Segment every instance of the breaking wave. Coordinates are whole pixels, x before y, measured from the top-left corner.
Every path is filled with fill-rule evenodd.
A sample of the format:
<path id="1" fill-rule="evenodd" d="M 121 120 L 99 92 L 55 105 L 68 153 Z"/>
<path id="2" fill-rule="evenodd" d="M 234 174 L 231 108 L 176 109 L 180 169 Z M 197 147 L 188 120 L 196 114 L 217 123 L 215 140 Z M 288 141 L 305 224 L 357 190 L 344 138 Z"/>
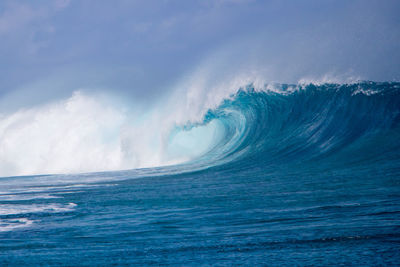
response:
<path id="1" fill-rule="evenodd" d="M 299 84 L 295 85 L 281 84 L 257 86 L 253 84 L 236 88 L 236 93 L 230 89 L 220 94 L 199 95 L 198 91 L 189 90 L 184 94 L 177 93 L 168 99 L 164 99 L 148 109 L 141 108 L 128 101 L 111 101 L 105 97 L 90 96 L 78 91 L 69 99 L 0 116 L 0 176 L 9 176 L 48 173 L 70 173 L 117 170 L 190 163 L 206 167 L 246 160 L 248 166 L 264 166 L 273 164 L 314 162 L 328 159 L 329 164 L 358 163 L 397 162 L 400 157 L 400 83 L 357 82 L 349 84 L 324 83 L 320 84 Z"/>

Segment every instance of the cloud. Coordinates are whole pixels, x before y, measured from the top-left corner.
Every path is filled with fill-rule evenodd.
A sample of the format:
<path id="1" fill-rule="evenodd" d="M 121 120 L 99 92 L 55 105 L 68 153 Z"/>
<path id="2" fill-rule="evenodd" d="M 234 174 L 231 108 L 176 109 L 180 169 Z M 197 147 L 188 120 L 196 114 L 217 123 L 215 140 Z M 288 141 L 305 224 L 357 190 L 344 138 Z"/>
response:
<path id="1" fill-rule="evenodd" d="M 0 35 L 3 34 L 11 33 L 27 25 L 37 18 L 42 16 L 42 11 L 33 10 L 30 6 L 23 4 L 19 4 L 12 2 L 11 4 L 7 5 L 5 10 L 0 16 Z"/>
<path id="2" fill-rule="evenodd" d="M 133 32 L 138 33 L 143 33 L 148 32 L 152 25 L 150 22 L 142 22 L 134 24 L 132 28 Z"/>
<path id="3" fill-rule="evenodd" d="M 58 0 L 54 2 L 55 8 L 58 9 L 63 9 L 69 6 L 71 2 L 71 0 Z"/>

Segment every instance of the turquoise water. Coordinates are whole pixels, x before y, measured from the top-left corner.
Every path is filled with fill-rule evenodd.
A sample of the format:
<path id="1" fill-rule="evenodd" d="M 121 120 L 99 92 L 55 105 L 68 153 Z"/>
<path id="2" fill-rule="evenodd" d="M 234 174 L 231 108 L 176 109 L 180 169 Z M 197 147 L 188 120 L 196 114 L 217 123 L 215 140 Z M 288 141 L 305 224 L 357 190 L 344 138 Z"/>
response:
<path id="1" fill-rule="evenodd" d="M 217 141 L 209 151 L 191 162 L 175 166 L 77 175 L 50 175 L 0 178 L 0 265 L 55 265 L 59 266 L 136 265 L 335 265 L 399 265 L 400 259 L 400 83 L 363 82 L 349 85 L 326 84 L 318 85 L 281 85 L 278 92 L 256 92 L 251 85 L 239 91 L 205 116 L 203 125 L 216 124 L 219 131 Z M 199 125 L 188 125 L 176 131 L 188 131 Z"/>

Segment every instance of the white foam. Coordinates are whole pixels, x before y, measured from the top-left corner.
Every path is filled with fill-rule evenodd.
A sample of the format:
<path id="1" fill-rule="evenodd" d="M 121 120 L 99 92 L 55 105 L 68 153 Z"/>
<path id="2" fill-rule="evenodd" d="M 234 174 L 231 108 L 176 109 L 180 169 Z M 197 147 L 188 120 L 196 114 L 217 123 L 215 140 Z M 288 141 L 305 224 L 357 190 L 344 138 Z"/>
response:
<path id="1" fill-rule="evenodd" d="M 24 200 L 43 199 L 49 199 L 60 198 L 60 197 L 48 194 L 7 194 L 3 195 L 0 195 L 0 201 L 17 201 Z"/>
<path id="2" fill-rule="evenodd" d="M 0 216 L 11 215 L 16 215 L 34 213 L 53 213 L 66 212 L 73 211 L 74 209 L 77 205 L 74 203 L 69 203 L 65 205 L 61 204 L 57 204 L 53 203 L 54 204 L 33 204 L 29 205 L 21 204 L 0 204 Z"/>
<path id="3" fill-rule="evenodd" d="M 105 104 L 95 98 L 86 96 L 76 91 L 71 98 L 55 103 L 20 111 L 7 115 L 3 115 L 0 119 L 0 176 L 61 172 L 73 172 L 90 171 L 100 169 L 117 169 L 124 165 L 121 163 L 122 157 L 119 140 L 113 137 L 114 131 L 118 131 L 124 118 L 123 112 Z"/>
<path id="4" fill-rule="evenodd" d="M 33 224 L 34 221 L 26 218 L 15 218 L 11 219 L 0 219 L 0 232 L 9 231 L 15 230 L 15 229 L 27 227 Z"/>
<path id="5" fill-rule="evenodd" d="M 368 96 L 369 96 L 379 93 L 379 90 L 369 89 L 358 88 L 358 89 L 353 92 L 352 95 L 352 96 L 356 95 L 361 94 Z"/>

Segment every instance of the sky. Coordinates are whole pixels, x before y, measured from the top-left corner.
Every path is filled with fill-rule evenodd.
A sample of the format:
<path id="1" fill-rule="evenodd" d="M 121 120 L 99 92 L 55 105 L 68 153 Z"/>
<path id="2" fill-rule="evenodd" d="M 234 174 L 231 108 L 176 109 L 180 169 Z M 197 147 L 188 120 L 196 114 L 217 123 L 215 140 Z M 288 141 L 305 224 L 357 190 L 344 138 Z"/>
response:
<path id="1" fill-rule="evenodd" d="M 340 0 L 273 1 L 241 0 L 156 0 L 123 0 L 109 1 L 87 0 L 2 0 L 0 4 L 0 112 L 6 112 L 68 96 L 77 90 L 92 91 L 105 91 L 147 102 L 169 92 L 195 73 L 205 73 L 203 79 L 228 79 L 239 74 L 256 73 L 268 81 L 287 83 L 295 83 L 304 79 L 316 80 L 328 77 L 382 81 L 400 81 L 400 1 Z"/>

